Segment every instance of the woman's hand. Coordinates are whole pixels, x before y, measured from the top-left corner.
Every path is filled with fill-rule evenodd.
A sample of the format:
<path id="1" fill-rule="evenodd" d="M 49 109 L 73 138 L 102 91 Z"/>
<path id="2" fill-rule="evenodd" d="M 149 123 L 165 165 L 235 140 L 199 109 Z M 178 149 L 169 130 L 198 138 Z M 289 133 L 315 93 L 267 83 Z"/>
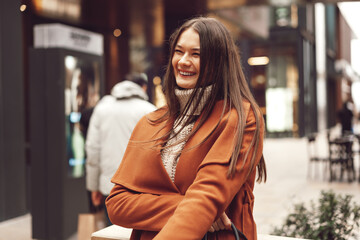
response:
<path id="1" fill-rule="evenodd" d="M 225 213 L 225 211 L 212 225 L 209 230 L 209 232 L 213 232 L 227 229 L 231 229 L 231 221 Z"/>
<path id="2" fill-rule="evenodd" d="M 103 194 L 102 196 L 101 192 L 97 191 L 92 191 L 91 194 L 92 202 L 95 207 L 96 207 L 100 206 L 103 200 Z"/>

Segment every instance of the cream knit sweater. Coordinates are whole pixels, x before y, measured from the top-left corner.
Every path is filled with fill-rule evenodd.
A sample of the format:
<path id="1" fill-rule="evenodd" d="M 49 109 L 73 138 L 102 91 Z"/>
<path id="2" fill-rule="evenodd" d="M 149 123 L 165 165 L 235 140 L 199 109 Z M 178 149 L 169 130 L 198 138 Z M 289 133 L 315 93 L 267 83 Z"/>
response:
<path id="1" fill-rule="evenodd" d="M 161 154 L 163 164 L 168 174 L 172 181 L 174 181 L 175 177 L 176 168 L 178 160 L 186 142 L 187 141 L 181 141 L 184 139 L 190 134 L 194 126 L 195 122 L 190 123 L 182 129 L 186 121 L 190 117 L 186 115 L 179 124 L 180 119 L 176 119 L 174 123 L 174 127 L 170 136 L 170 139 L 165 146 Z M 196 108 L 194 115 L 200 115 L 207 100 L 210 95 L 212 85 L 205 88 L 204 94 L 198 106 L 195 106 L 196 98 L 191 104 L 188 112 L 192 112 L 193 109 Z M 187 89 L 185 90 L 175 89 L 175 93 L 180 103 L 181 111 L 185 108 L 186 104 L 190 97 L 194 89 Z M 176 137 L 172 138 L 176 133 L 178 133 Z"/>

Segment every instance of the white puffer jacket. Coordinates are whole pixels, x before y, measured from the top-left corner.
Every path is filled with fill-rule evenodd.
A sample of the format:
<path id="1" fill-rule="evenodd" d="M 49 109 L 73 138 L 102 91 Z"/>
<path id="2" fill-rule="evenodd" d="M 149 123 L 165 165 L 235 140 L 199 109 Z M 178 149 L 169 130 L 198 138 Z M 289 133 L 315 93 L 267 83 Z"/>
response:
<path id="1" fill-rule="evenodd" d="M 133 129 L 138 121 L 146 114 L 156 109 L 155 106 L 147 101 L 148 97 L 140 86 L 130 81 L 124 81 L 115 85 L 112 90 L 110 95 L 103 97 L 96 106 L 91 117 L 86 142 L 86 152 L 87 156 L 86 165 L 86 186 L 89 191 L 99 191 L 104 195 L 108 195 L 113 186 L 110 181 L 121 161 Z"/>

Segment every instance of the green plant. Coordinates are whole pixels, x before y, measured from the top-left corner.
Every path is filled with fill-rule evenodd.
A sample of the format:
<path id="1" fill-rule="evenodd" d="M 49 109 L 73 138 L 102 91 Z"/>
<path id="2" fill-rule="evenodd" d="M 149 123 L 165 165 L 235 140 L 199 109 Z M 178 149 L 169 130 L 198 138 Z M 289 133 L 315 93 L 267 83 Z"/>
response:
<path id="1" fill-rule="evenodd" d="M 271 234 L 279 236 L 283 236 L 319 240 L 347 240 L 352 238 L 359 239 L 360 225 L 360 205 L 351 201 L 354 196 L 348 195 L 337 195 L 331 191 L 322 191 L 319 200 L 319 204 L 316 206 L 312 200 L 308 210 L 304 203 L 295 204 L 294 208 L 294 212 L 288 215 L 282 227 L 280 228 L 275 227 Z"/>

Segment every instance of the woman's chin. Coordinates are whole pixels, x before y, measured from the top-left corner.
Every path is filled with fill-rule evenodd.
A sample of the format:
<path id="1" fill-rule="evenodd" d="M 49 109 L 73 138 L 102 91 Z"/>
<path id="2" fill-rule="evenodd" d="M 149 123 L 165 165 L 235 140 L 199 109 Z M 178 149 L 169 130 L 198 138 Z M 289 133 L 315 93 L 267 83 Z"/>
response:
<path id="1" fill-rule="evenodd" d="M 184 89 L 190 89 L 195 87 L 197 80 L 198 79 L 177 79 L 176 82 L 178 87 Z"/>

